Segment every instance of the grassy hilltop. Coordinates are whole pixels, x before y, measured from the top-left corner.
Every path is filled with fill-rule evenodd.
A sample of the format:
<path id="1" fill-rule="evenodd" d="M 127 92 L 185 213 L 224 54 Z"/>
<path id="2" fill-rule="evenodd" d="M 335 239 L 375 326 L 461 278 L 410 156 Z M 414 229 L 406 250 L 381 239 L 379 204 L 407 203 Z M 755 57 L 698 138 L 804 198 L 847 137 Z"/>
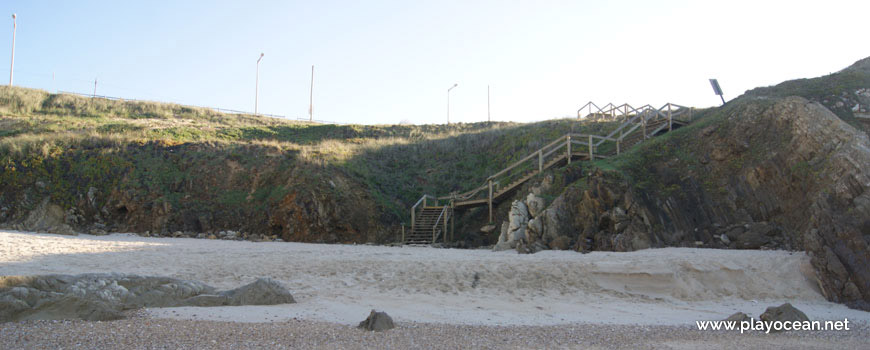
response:
<path id="1" fill-rule="evenodd" d="M 207 109 L 160 103 L 105 100 L 15 87 L 0 87 L 0 179 L 5 186 L 0 191 L 0 202 L 7 206 L 6 220 L 22 220 L 46 198 L 64 210 L 91 206 L 101 220 L 123 221 L 108 229 L 161 232 L 231 229 L 282 233 L 268 222 L 275 216 L 268 213 L 290 197 L 312 195 L 340 207 L 365 207 L 357 216 L 372 216 L 369 228 L 377 227 L 382 236 L 407 220 L 407 210 L 422 193 L 441 195 L 478 186 L 489 175 L 568 131 L 603 133 L 614 125 L 605 123 L 589 124 L 569 119 L 528 124 L 506 123 L 483 123 L 439 125 L 322 125 L 246 115 L 228 115 Z M 169 213 L 149 214 L 130 223 L 130 211 L 161 206 Z M 227 214 L 238 218 L 218 225 L 208 212 Z M 379 237 L 355 234 L 334 241 L 363 241 Z M 85 203 L 89 192 L 101 194 L 90 203 Z M 310 208 L 301 208 L 313 216 Z"/>

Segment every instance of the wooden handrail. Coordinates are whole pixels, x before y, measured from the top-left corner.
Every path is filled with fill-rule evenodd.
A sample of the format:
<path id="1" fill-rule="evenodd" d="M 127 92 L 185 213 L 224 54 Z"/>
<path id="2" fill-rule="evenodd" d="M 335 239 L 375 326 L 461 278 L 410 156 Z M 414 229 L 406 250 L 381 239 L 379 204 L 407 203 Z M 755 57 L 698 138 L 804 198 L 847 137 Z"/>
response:
<path id="1" fill-rule="evenodd" d="M 590 101 L 578 109 L 578 119 L 583 110 L 588 108 L 591 113 L 607 114 L 615 118 L 626 118 L 620 125 L 605 136 L 575 133 L 568 133 L 558 137 L 546 145 L 536 150 L 519 160 L 515 161 L 503 169 L 486 178 L 482 185 L 471 190 L 460 194 L 453 193 L 447 196 L 436 197 L 425 195 L 412 207 L 412 225 L 417 206 L 428 197 L 438 200 L 466 201 L 489 189 L 490 184 L 499 183 L 495 179 L 506 175 L 513 170 L 529 161 L 536 159 L 530 170 L 537 173 L 543 170 L 543 165 L 553 161 L 547 160 L 557 152 L 567 148 L 570 152 L 572 144 L 584 146 L 588 149 L 589 155 L 595 158 L 602 158 L 606 156 L 598 152 L 597 148 L 606 142 L 615 142 L 618 151 L 622 141 L 643 126 L 646 137 L 658 132 L 667 127 L 672 127 L 672 121 L 676 117 L 688 114 L 691 121 L 693 109 L 672 103 L 666 103 L 660 108 L 656 108 L 648 104 L 637 107 L 632 106 L 626 103 L 619 105 L 609 103 L 601 107 Z M 662 125 L 653 130 L 647 130 L 644 126 L 655 120 L 659 120 L 659 117 L 668 118 L 668 123 Z M 502 194 L 511 188 L 499 189 L 498 193 Z M 570 162 L 571 156 L 569 152 L 567 157 Z"/>

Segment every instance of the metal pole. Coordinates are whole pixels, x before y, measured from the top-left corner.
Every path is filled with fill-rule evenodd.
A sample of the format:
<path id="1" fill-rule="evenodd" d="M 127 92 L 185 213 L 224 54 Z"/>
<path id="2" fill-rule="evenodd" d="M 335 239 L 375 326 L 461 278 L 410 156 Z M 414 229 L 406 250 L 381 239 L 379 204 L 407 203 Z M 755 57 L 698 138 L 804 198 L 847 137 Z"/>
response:
<path id="1" fill-rule="evenodd" d="M 458 83 L 455 83 L 452 87 L 448 88 L 447 93 L 447 123 L 449 126 L 450 118 L 449 119 L 450 112 L 450 91 L 454 88 L 458 86 Z"/>
<path id="2" fill-rule="evenodd" d="M 314 69 L 314 65 L 312 65 L 311 79 L 310 96 L 310 106 L 309 108 L 310 122 L 313 122 L 313 89 Z"/>
<path id="3" fill-rule="evenodd" d="M 12 14 L 13 24 L 13 28 L 12 49 L 10 71 L 10 75 L 9 86 L 13 86 L 13 75 L 14 67 L 15 39 L 17 26 L 16 19 L 16 14 Z"/>
<path id="4" fill-rule="evenodd" d="M 259 64 L 262 59 L 265 53 L 261 53 L 256 63 L 256 67 L 255 94 L 255 107 L 254 114 L 258 116 L 258 101 L 259 79 Z"/>

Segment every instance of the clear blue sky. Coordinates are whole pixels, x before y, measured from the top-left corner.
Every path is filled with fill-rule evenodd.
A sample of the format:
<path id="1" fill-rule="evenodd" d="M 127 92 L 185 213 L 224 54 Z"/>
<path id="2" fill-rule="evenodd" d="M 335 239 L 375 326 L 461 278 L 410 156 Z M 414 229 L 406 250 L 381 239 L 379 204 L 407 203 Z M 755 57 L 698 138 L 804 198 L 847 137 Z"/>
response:
<path id="1" fill-rule="evenodd" d="M 60 1 L 4 0 L 0 6 L 0 62 L 7 81 L 11 46 L 12 13 L 19 14 L 15 58 L 15 85 L 61 91 L 92 92 L 94 78 L 98 79 L 97 94 L 253 111 L 256 61 L 260 51 L 266 54 L 260 66 L 260 112 L 307 118 L 311 64 L 315 66 L 314 119 L 366 124 L 446 122 L 447 87 L 459 84 L 451 93 L 451 121 L 471 122 L 486 120 L 487 85 L 491 86 L 492 120 L 531 121 L 575 115 L 577 108 L 588 101 L 645 104 L 677 103 L 702 107 L 719 103 L 706 79 L 718 78 L 728 99 L 749 89 L 792 79 L 830 74 L 870 54 L 866 36 L 869 1 L 521 1 L 216 1 Z"/>

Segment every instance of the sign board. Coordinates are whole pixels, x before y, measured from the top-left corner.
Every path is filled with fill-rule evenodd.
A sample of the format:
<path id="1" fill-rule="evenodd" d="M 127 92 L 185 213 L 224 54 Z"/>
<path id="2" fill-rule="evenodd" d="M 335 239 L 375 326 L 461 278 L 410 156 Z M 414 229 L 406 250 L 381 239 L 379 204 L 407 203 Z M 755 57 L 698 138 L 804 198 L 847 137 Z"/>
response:
<path id="1" fill-rule="evenodd" d="M 709 79 L 711 85 L 716 95 L 719 95 L 724 106 L 725 102 L 722 90 L 717 80 L 718 79 Z"/>
<path id="2" fill-rule="evenodd" d="M 715 94 L 718 95 L 722 96 L 724 94 L 723 93 L 717 79 L 709 79 L 711 85 L 713 89 Z"/>

